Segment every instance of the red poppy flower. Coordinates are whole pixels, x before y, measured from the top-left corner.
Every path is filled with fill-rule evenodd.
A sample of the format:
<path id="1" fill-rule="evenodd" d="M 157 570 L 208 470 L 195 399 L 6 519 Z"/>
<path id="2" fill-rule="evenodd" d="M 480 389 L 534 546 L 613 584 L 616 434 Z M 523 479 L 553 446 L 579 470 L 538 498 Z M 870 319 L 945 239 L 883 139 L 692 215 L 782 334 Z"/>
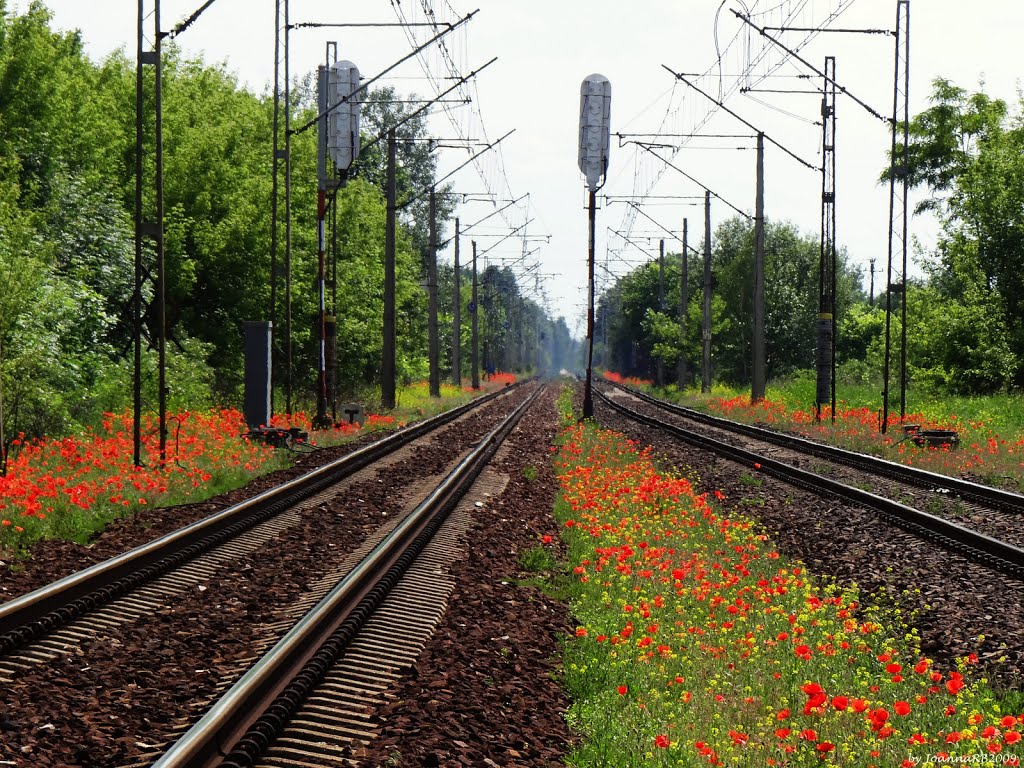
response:
<path id="1" fill-rule="evenodd" d="M 960 678 L 954 678 L 946 681 L 945 685 L 947 690 L 950 694 L 955 695 L 966 686 Z"/>
<path id="2" fill-rule="evenodd" d="M 619 695 L 625 695 L 628 691 L 628 687 L 624 685 L 620 685 L 619 687 L 618 685 L 617 691 Z"/>
<path id="3" fill-rule="evenodd" d="M 906 716 L 910 714 L 911 708 L 910 704 L 905 701 L 897 701 L 894 705 L 894 710 L 897 715 L 902 716 Z"/>
<path id="4" fill-rule="evenodd" d="M 667 735 L 661 734 L 656 736 L 654 742 L 656 747 L 667 749 L 670 745 L 670 741 Z"/>
<path id="5" fill-rule="evenodd" d="M 883 727 L 889 716 L 889 714 L 887 710 L 880 708 L 872 711 L 869 715 L 872 725 L 872 730 L 878 731 Z"/>

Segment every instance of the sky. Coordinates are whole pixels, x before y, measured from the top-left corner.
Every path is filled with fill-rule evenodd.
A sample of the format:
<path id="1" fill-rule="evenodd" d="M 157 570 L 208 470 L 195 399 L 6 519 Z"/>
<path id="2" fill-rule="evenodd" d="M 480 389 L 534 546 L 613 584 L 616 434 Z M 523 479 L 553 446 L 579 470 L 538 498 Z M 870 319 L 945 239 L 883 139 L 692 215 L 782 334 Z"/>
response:
<path id="1" fill-rule="evenodd" d="M 471 230 L 463 242 L 476 238 L 480 252 L 525 274 L 521 283 L 545 302 L 554 316 L 564 315 L 577 337 L 585 330 L 587 237 L 585 181 L 577 166 L 580 82 L 593 72 L 611 80 L 612 155 L 597 214 L 598 288 L 656 254 L 662 237 L 669 252 L 678 252 L 683 217 L 689 218 L 690 245 L 699 245 L 703 229 L 702 187 L 631 142 L 684 143 L 671 163 L 713 191 L 712 229 L 739 210 L 754 213 L 755 155 L 750 128 L 674 77 L 664 66 L 682 74 L 768 136 L 815 167 L 821 163 L 820 95 L 772 91 L 820 89 L 821 78 L 747 27 L 729 11 L 747 9 L 759 25 L 820 27 L 833 13 L 832 29 L 894 29 L 896 0 L 560 0 L 478 0 L 367 0 L 359 4 L 306 0 L 290 0 L 291 23 L 367 23 L 424 22 L 426 7 L 443 23 L 480 9 L 468 22 L 444 38 L 446 57 L 436 45 L 392 71 L 384 81 L 401 92 L 432 96 L 452 83 L 450 72 L 470 73 L 497 56 L 466 88 L 474 103 L 436 110 L 429 128 L 439 139 L 470 139 L 474 152 L 514 129 L 512 135 L 452 178 L 456 191 L 468 194 L 457 213 L 464 228 L 495 210 L 493 200 L 530 197 Z M 941 76 L 973 91 L 982 81 L 988 94 L 1017 104 L 1019 32 L 1024 29 L 1024 5 L 1013 0 L 989 0 L 966 7 L 962 0 L 912 0 L 910 32 L 910 114 L 926 109 L 933 79 Z M 888 125 L 842 94 L 837 104 L 836 179 L 837 240 L 867 275 L 870 258 L 884 271 L 887 255 L 889 193 L 877 181 L 890 140 Z M 227 67 L 254 93 L 273 91 L 274 0 L 218 0 L 176 41 L 187 53 Z M 836 56 L 836 81 L 883 116 L 892 113 L 893 38 L 886 34 L 771 32 L 820 70 L 826 55 Z M 378 74 L 433 34 L 427 27 L 361 27 L 293 30 L 290 60 L 292 76 L 300 77 L 325 59 L 327 41 L 338 42 L 339 57 L 356 62 L 365 78 Z M 821 177 L 769 142 L 765 158 L 765 212 L 768 219 L 789 220 L 814 238 L 820 231 Z M 79 29 L 91 57 L 98 59 L 121 47 L 134 58 L 137 3 L 132 0 L 46 0 L 58 29 Z M 168 29 L 202 5 L 201 0 L 162 0 L 162 27 Z M 917 216 L 910 221 L 910 235 L 925 252 L 935 243 L 937 224 Z M 438 149 L 441 176 L 467 160 L 471 149 Z M 497 243 L 503 234 L 526 223 L 513 238 Z M 12 0 L 9 10 L 22 11 L 28 0 Z M 668 136 L 686 133 L 712 134 L 729 138 Z M 642 204 L 638 215 L 625 198 Z M 673 149 L 656 149 L 666 159 Z"/>

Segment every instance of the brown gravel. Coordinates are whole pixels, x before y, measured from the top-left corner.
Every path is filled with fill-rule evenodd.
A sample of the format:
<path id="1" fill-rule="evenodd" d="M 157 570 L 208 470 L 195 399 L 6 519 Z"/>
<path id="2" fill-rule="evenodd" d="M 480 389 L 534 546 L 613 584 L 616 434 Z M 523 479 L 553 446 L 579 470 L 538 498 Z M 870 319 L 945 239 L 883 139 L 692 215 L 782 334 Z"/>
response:
<path id="1" fill-rule="evenodd" d="M 505 492 L 483 510 L 470 536 L 473 543 L 467 558 L 454 566 L 457 585 L 445 617 L 411 673 L 390 691 L 395 700 L 376 716 L 382 735 L 362 756 L 364 766 L 561 766 L 573 740 L 563 717 L 570 701 L 555 680 L 559 639 L 571 630 L 566 607 L 535 587 L 520 583 L 536 575 L 522 571 L 519 559 L 522 552 L 538 545 L 543 534 L 559 537 L 551 514 L 558 485 L 551 464 L 550 444 L 557 430 L 554 400 L 558 389 L 550 386 L 516 429 L 497 459 L 496 468 L 511 478 Z M 537 470 L 536 480 L 527 480 L 522 470 L 529 465 Z"/>
<path id="2" fill-rule="evenodd" d="M 653 447 L 662 465 L 674 467 L 690 476 L 704 493 L 722 489 L 727 498 L 722 504 L 727 512 L 738 513 L 759 520 L 783 554 L 806 563 L 814 573 L 845 585 L 857 583 L 866 602 L 900 606 L 909 615 L 908 622 L 919 629 L 924 652 L 944 664 L 974 651 L 981 659 L 979 671 L 1007 689 L 1019 690 L 1024 682 L 1024 639 L 1019 628 L 1024 625 L 1024 583 L 992 571 L 913 536 L 881 520 L 876 513 L 834 499 L 820 497 L 692 447 L 654 429 L 639 426 L 599 404 L 597 415 L 601 423 Z"/>

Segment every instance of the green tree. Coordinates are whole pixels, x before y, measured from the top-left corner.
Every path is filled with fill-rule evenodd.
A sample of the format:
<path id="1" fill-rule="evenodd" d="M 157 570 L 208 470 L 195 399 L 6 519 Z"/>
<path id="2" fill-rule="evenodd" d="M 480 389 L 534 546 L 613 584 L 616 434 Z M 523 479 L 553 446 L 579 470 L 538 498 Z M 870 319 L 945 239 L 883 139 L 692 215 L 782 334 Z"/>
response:
<path id="1" fill-rule="evenodd" d="M 770 379 L 814 366 L 815 326 L 819 303 L 820 238 L 816 235 L 802 235 L 793 223 L 767 221 L 765 227 L 765 307 L 767 372 Z M 716 278 L 715 295 L 730 298 L 723 306 L 723 315 L 716 317 L 713 332 L 713 354 L 718 376 L 735 383 L 750 382 L 753 333 L 753 223 L 734 216 L 718 228 L 712 258 Z M 845 248 L 837 253 L 837 326 L 841 328 L 845 312 L 859 292 L 860 274 L 849 266 Z"/>
<path id="2" fill-rule="evenodd" d="M 918 209 L 935 211 L 944 231 L 928 266 L 934 301 L 944 308 L 934 319 L 938 327 L 923 327 L 924 341 L 936 345 L 941 337 L 954 348 L 924 364 L 935 374 L 929 377 L 962 392 L 966 388 L 987 391 L 1007 385 L 1001 369 L 1010 371 L 1009 382 L 1020 387 L 1024 379 L 1024 275 L 1018 266 L 1024 242 L 1024 132 L 1019 118 L 1011 120 L 1007 104 L 980 91 L 972 94 L 942 78 L 933 82 L 932 106 L 914 117 L 909 126 L 909 176 L 911 185 L 926 187 L 931 195 Z"/>
<path id="3" fill-rule="evenodd" d="M 437 138 L 430 135 L 427 124 L 427 111 L 408 120 L 396 129 L 397 147 L 396 194 L 403 222 L 409 228 L 414 246 L 425 261 L 429 242 L 429 205 L 428 192 L 437 177 Z M 386 193 L 387 147 L 386 132 L 423 107 L 415 94 L 401 95 L 391 86 L 372 90 L 367 95 L 361 107 L 361 130 L 364 142 L 369 148 L 362 152 L 353 167 L 352 173 L 369 181 Z M 451 193 L 452 184 L 445 184 L 436 191 L 436 214 L 439 222 L 446 222 L 454 211 L 456 200 Z M 438 231 L 439 241 L 444 239 L 443 226 Z M 369 143 L 380 136 L 380 141 L 369 147 Z"/>

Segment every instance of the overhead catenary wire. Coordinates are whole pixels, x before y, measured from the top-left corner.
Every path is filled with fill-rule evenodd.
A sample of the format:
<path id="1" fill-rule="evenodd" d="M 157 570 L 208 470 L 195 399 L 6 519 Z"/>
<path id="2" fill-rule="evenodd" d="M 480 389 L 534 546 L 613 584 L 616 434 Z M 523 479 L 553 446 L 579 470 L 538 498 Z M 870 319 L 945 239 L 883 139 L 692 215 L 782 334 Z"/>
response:
<path id="1" fill-rule="evenodd" d="M 497 61 L 497 57 L 494 57 L 476 70 L 465 76 L 462 81 L 456 83 L 447 90 L 437 95 L 439 98 L 456 89 L 466 81 L 474 77 L 481 71 Z M 389 128 L 395 129 L 408 122 L 428 109 L 434 103 L 432 101 L 425 104 L 418 109 L 406 115 L 400 120 Z M 386 138 L 388 131 L 384 131 L 373 139 L 368 143 L 363 145 L 361 149 L 364 152 Z"/>
<path id="2" fill-rule="evenodd" d="M 701 182 L 691 175 L 657 153 L 652 149 L 640 142 L 632 142 L 649 152 L 664 163 L 668 167 L 672 168 L 708 192 L 714 197 L 720 200 L 736 212 L 748 220 L 754 220 L 751 216 L 724 198 L 712 189 Z"/>
<path id="3" fill-rule="evenodd" d="M 477 162 L 475 165 L 478 175 L 486 188 L 496 197 L 515 198 L 505 167 L 503 149 L 499 147 L 497 152 L 487 157 L 487 162 Z M 444 23 L 426 0 L 403 4 L 392 0 L 392 8 L 400 20 L 407 23 L 415 23 L 417 13 L 422 12 L 421 18 L 436 26 Z M 446 41 L 437 47 L 436 52 L 440 60 L 440 68 L 450 76 L 460 69 L 452 47 Z M 474 97 L 474 106 L 469 112 L 467 117 L 476 120 L 478 129 L 487 141 L 487 131 L 478 99 Z M 445 75 L 434 72 L 424 54 L 422 53 L 417 57 L 428 80 L 435 81 Z M 498 194 L 492 170 L 496 171 L 502 177 L 507 195 Z M 453 113 L 446 108 L 445 112 L 457 132 L 464 131 L 464 127 Z M 417 40 L 412 27 L 405 29 L 407 37 L 414 45 Z M 501 216 L 509 227 L 513 226 L 513 222 L 506 212 Z M 445 2 L 449 15 L 456 15 L 450 4 Z M 407 10 L 415 16 L 411 20 Z M 475 90 L 476 84 L 469 86 Z"/>
<path id="4" fill-rule="evenodd" d="M 508 239 L 516 235 L 521 230 L 533 222 L 533 219 L 529 219 L 528 221 L 511 231 L 500 240 L 492 245 L 488 248 L 478 253 L 478 259 Z"/>
<path id="5" fill-rule="evenodd" d="M 739 121 L 752 130 L 763 135 L 766 140 L 809 169 L 818 172 L 822 171 L 820 167 L 813 165 L 802 158 L 782 144 L 762 131 L 758 130 L 755 126 L 719 101 L 715 99 L 685 77 L 663 64 L 664 69 L 691 88 L 715 103 L 721 109 Z"/>
<path id="6" fill-rule="evenodd" d="M 471 163 L 483 154 L 498 146 L 502 141 L 515 132 L 514 128 L 494 142 L 486 145 L 485 148 L 476 153 L 457 167 L 446 174 L 442 177 L 434 180 L 433 185 L 435 188 L 467 165 Z M 405 207 L 409 205 L 426 193 L 425 189 L 405 201 L 400 207 Z"/>
<path id="7" fill-rule="evenodd" d="M 741 86 L 750 87 L 769 75 L 799 79 L 809 79 L 811 75 L 799 74 L 773 75 L 786 62 L 786 58 L 773 58 L 772 53 L 779 50 L 766 42 L 759 50 L 755 50 L 750 35 L 742 36 L 742 25 L 723 46 L 719 42 L 717 24 L 714 33 L 716 60 L 701 73 L 690 72 L 685 74 L 697 77 L 710 88 L 720 89 L 720 102 Z M 810 31 L 796 44 L 798 48 L 813 39 L 817 32 L 840 17 L 856 0 L 832 0 L 826 4 L 824 19 L 817 21 L 822 3 L 808 5 L 807 1 L 797 2 L 787 0 L 764 10 L 752 9 L 750 16 L 756 18 L 770 17 L 769 22 L 790 25 L 810 22 L 818 26 L 806 27 Z M 696 132 L 706 125 L 717 111 L 717 106 L 712 106 L 705 112 L 695 113 L 690 102 L 690 120 L 684 113 L 683 107 L 689 102 L 673 88 L 667 101 L 664 114 L 658 127 L 658 134 Z M 644 160 L 648 153 L 633 153 L 633 192 L 636 199 L 645 200 L 660 182 L 667 167 L 663 161 L 654 167 Z M 633 208 L 627 208 L 621 226 L 627 232 L 634 224 L 637 213 Z M 685 141 L 668 153 L 669 160 L 686 145 Z M 742 55 L 743 62 L 737 62 L 737 55 Z"/>
<path id="8" fill-rule="evenodd" d="M 329 105 L 327 109 L 317 115 L 299 128 L 291 130 L 292 135 L 298 135 L 318 124 L 319 121 L 360 93 L 366 91 L 371 85 L 402 64 L 462 25 L 469 22 L 479 10 L 478 8 L 436 35 L 365 82 L 357 89 L 334 104 Z"/>
<path id="9" fill-rule="evenodd" d="M 627 201 L 628 204 L 637 207 L 637 212 L 661 228 L 666 233 L 676 240 L 682 243 L 682 238 L 663 225 L 641 209 L 635 202 Z M 699 255 L 702 253 L 687 243 L 686 246 L 694 253 Z"/>
<path id="10" fill-rule="evenodd" d="M 794 58 L 826 81 L 834 83 L 837 89 L 867 111 L 873 116 L 887 124 L 891 124 L 894 119 L 884 116 L 853 94 L 845 87 L 831 78 L 800 55 L 796 51 L 767 33 L 766 29 L 759 26 L 749 19 L 749 17 L 734 10 L 731 11 L 735 16 L 758 31 L 761 35 L 785 51 Z"/>

